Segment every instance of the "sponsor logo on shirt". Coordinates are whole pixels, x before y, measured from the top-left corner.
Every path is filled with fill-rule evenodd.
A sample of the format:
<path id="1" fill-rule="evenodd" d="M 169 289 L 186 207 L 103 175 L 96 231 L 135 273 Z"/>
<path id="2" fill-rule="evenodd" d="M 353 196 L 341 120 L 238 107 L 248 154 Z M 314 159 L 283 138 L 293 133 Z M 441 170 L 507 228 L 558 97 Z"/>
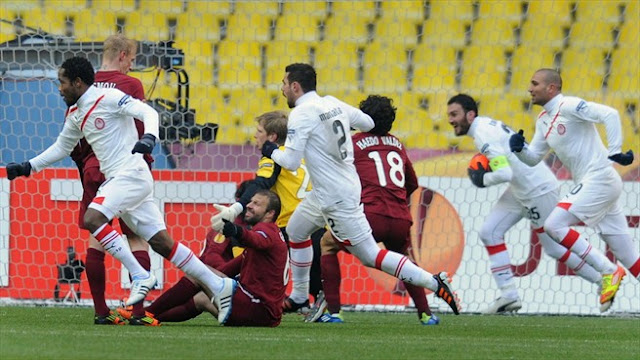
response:
<path id="1" fill-rule="evenodd" d="M 98 117 L 98 118 L 95 119 L 94 124 L 96 129 L 101 130 L 105 127 L 105 123 L 103 119 Z"/>
<path id="2" fill-rule="evenodd" d="M 587 105 L 586 101 L 583 100 L 577 105 L 576 110 L 578 112 L 579 112 L 583 110 L 587 107 Z"/>
<path id="3" fill-rule="evenodd" d="M 295 133 L 295 129 L 288 129 L 287 132 L 288 135 L 294 135 Z"/>
<path id="4" fill-rule="evenodd" d="M 489 147 L 490 145 L 487 143 L 485 143 L 480 150 L 480 152 L 484 154 Z"/>
<path id="5" fill-rule="evenodd" d="M 118 105 L 120 107 L 130 102 L 131 100 L 131 96 L 129 95 L 125 95 L 119 100 Z"/>

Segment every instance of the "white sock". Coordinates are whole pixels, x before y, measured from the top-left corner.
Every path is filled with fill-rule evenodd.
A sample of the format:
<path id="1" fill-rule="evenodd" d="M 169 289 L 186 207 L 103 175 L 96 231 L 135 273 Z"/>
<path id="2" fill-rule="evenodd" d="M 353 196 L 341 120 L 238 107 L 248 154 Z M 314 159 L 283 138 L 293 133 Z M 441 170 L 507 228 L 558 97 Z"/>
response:
<path id="1" fill-rule="evenodd" d="M 149 276 L 149 272 L 144 269 L 135 258 L 130 249 L 124 242 L 123 237 L 106 222 L 105 224 L 98 228 L 92 235 L 98 240 L 105 250 L 124 265 L 134 279 L 144 279 Z"/>
<path id="2" fill-rule="evenodd" d="M 405 256 L 398 253 L 386 250 L 380 250 L 376 257 L 375 264 L 375 268 L 379 269 L 399 279 L 408 283 L 427 288 L 435 292 L 438 288 L 438 284 L 431 273 L 424 270 L 413 263 Z"/>
<path id="3" fill-rule="evenodd" d="M 309 299 L 309 290 L 310 272 L 313 256 L 313 250 L 311 240 L 307 240 L 302 242 L 296 243 L 290 240 L 290 260 L 293 284 L 291 293 L 289 297 L 296 303 L 302 303 Z"/>
<path id="4" fill-rule="evenodd" d="M 217 294 L 222 290 L 224 284 L 222 278 L 218 276 L 207 268 L 194 254 L 189 248 L 177 242 L 174 244 L 173 256 L 170 256 L 170 262 L 172 263 L 187 274 L 198 280 L 202 286 L 206 286 L 212 293 Z"/>
<path id="5" fill-rule="evenodd" d="M 519 297 L 515 283 L 510 261 L 510 257 L 505 243 L 494 245 L 487 245 L 485 246 L 488 252 L 490 261 L 490 269 L 498 287 L 501 291 L 502 297 L 512 299 L 520 298 Z"/>
<path id="6" fill-rule="evenodd" d="M 592 283 L 598 283 L 602 280 L 601 274 L 597 271 L 590 265 L 586 261 L 582 259 L 574 253 L 569 250 L 567 250 L 565 255 L 558 260 L 561 262 L 563 262 L 570 268 L 578 275 L 584 279 Z"/>

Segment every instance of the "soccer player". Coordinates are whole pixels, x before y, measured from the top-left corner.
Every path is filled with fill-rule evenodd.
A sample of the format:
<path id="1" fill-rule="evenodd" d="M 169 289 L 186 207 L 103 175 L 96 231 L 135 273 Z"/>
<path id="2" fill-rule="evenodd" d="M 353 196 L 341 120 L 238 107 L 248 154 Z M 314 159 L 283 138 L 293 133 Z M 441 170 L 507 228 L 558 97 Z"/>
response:
<path id="1" fill-rule="evenodd" d="M 581 257 L 602 275 L 600 298 L 600 311 L 604 312 L 610 308 L 621 283 L 626 274 L 623 267 L 612 262 L 591 246 L 586 238 L 571 227 L 581 222 L 596 229 L 618 259 L 637 280 L 640 275 L 640 258 L 637 245 L 633 243 L 627 229 L 627 222 L 619 200 L 622 190 L 622 179 L 612 165 L 612 160 L 624 166 L 630 165 L 634 158 L 632 150 L 622 154 L 622 134 L 619 113 L 611 107 L 562 94 L 562 78 L 556 70 L 542 68 L 536 71 L 532 76 L 528 90 L 534 104 L 542 106 L 544 110 L 539 114 L 531 143 L 527 145 L 522 130 L 510 137 L 510 148 L 522 162 L 531 166 L 538 164 L 551 148 L 571 173 L 576 186 L 558 203 L 544 223 L 544 231 L 562 245 Z M 603 123 L 606 129 L 608 149 L 604 146 L 596 128 L 595 123 Z"/>
<path id="2" fill-rule="evenodd" d="M 116 89 L 94 87 L 94 68 L 86 58 L 73 57 L 64 61 L 58 72 L 59 91 L 68 107 L 63 128 L 55 143 L 38 156 L 21 164 L 11 163 L 7 165 L 7 175 L 10 181 L 19 176 L 29 176 L 32 171 L 39 171 L 69 155 L 79 140 L 84 137 L 92 148 L 100 164 L 100 169 L 106 179 L 85 213 L 84 225 L 106 250 L 128 269 L 132 277 L 132 287 L 126 305 L 132 305 L 143 300 L 156 283 L 156 277 L 140 265 L 124 242 L 123 237 L 108 223 L 116 216 L 125 221 L 132 230 L 146 240 L 154 250 L 182 270 L 202 283 L 208 296 L 218 305 L 220 322 L 224 323 L 228 318 L 230 300 L 236 289 L 236 280 L 219 277 L 212 272 L 185 246 L 175 241 L 169 236 L 161 213 L 153 198 L 153 177 L 142 155 L 151 153 L 158 135 L 158 113 L 149 106 Z M 139 140 L 133 118 L 141 119 L 144 124 L 145 134 Z"/>
<path id="3" fill-rule="evenodd" d="M 359 110 L 331 96 L 320 97 L 316 92 L 316 72 L 312 65 L 297 63 L 286 66 L 281 89 L 291 110 L 289 117 L 287 138 L 284 150 L 280 150 L 276 144 L 266 141 L 262 148 L 263 155 L 272 159 L 284 169 L 298 170 L 303 156 L 306 162 L 313 188 L 296 208 L 286 228 L 291 244 L 291 259 L 293 290 L 289 297 L 291 301 L 300 304 L 308 300 L 309 270 L 313 253 L 309 237 L 315 231 L 327 225 L 333 236 L 366 266 L 381 270 L 411 284 L 431 289 L 449 305 L 455 314 L 459 313 L 457 300 L 449 285 L 447 273 L 443 272 L 433 275 L 412 263 L 407 257 L 395 252 L 380 249 L 371 234 L 371 230 L 360 203 L 361 185 L 353 161 L 353 145 L 350 132 L 351 127 L 366 132 L 375 126 L 371 117 Z"/>
<path id="4" fill-rule="evenodd" d="M 476 148 L 490 160 L 490 168 L 486 169 L 480 163 L 477 170 L 468 169 L 470 179 L 475 186 L 482 188 L 504 183 L 509 185 L 486 218 L 479 235 L 488 252 L 490 261 L 490 269 L 501 295 L 483 311 L 484 315 L 518 311 L 522 305 L 513 276 L 509 254 L 504 238 L 506 232 L 526 216 L 530 221 L 532 230 L 536 233 L 547 254 L 565 264 L 583 278 L 592 283 L 600 283 L 601 275 L 581 258 L 549 237 L 543 230 L 543 224 L 557 203 L 559 192 L 559 185 L 555 177 L 548 167 L 542 163 L 532 167 L 522 163 L 509 149 L 509 138 L 515 133 L 503 122 L 479 115 L 477 102 L 470 96 L 465 94 L 458 94 L 449 99 L 447 111 L 449 121 L 456 136 L 470 136 L 474 141 Z"/>
<path id="5" fill-rule="evenodd" d="M 145 100 L 144 91 L 141 82 L 137 79 L 127 75 L 130 70 L 136 55 L 136 42 L 127 38 L 121 34 L 117 34 L 108 37 L 104 43 L 101 68 L 95 74 L 95 86 L 101 88 L 115 88 L 139 100 Z M 121 324 L 119 317 L 107 306 L 105 298 L 105 279 L 106 275 L 104 247 L 90 234 L 86 260 L 87 277 L 94 304 L 94 324 L 104 325 Z M 93 151 L 86 140 L 82 138 L 72 151 L 71 156 L 78 167 L 83 188 L 83 196 L 80 204 L 79 219 L 79 226 L 84 229 L 84 215 L 89 205 L 95 197 L 99 187 L 105 180 L 104 176 L 100 171 L 100 165 Z M 126 235 L 133 255 L 145 270 L 150 271 L 150 260 L 147 243 L 128 228 L 124 222 L 120 222 L 122 233 Z M 133 304 L 133 317 L 128 322 L 132 325 L 141 325 L 150 320 L 144 316 L 143 303 Z M 144 124 L 139 120 L 135 120 L 139 138 L 144 134 Z M 144 154 L 144 158 L 150 166 L 153 160 L 150 154 Z"/>
<path id="6" fill-rule="evenodd" d="M 359 108 L 373 119 L 375 126 L 367 132 L 361 132 L 353 135 L 354 164 L 362 186 L 361 202 L 364 207 L 364 213 L 371 227 L 373 238 L 378 242 L 382 242 L 387 250 L 394 251 L 408 257 L 408 259 L 415 262 L 411 257 L 411 239 L 410 232 L 412 220 L 408 205 L 409 196 L 418 188 L 418 181 L 414 169 L 403 145 L 398 138 L 389 133 L 395 120 L 396 110 L 391 99 L 383 96 L 371 95 L 359 104 Z M 337 253 L 341 249 L 328 231 L 322 239 L 322 256 L 321 260 L 323 279 L 324 301 L 317 301 L 306 318 L 306 322 L 342 323 L 343 319 L 340 310 L 340 290 L 341 276 Z M 424 325 L 437 325 L 440 319 L 431 313 L 426 297 L 424 289 L 404 281 L 404 285 L 415 304 L 419 321 Z"/>

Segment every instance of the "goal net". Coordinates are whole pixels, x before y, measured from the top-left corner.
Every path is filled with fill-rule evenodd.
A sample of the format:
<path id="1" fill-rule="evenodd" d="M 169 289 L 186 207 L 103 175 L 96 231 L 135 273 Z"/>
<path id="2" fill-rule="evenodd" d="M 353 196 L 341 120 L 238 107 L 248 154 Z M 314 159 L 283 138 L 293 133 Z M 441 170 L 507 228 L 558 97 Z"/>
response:
<path id="1" fill-rule="evenodd" d="M 57 300 L 63 299 L 69 285 L 58 265 L 86 257 L 88 233 L 77 226 L 78 201 L 82 194 L 77 170 L 69 158 L 44 171 L 9 183 L 6 177 L 6 163 L 26 161 L 51 145 L 62 128 L 65 106 L 57 91 L 57 69 L 64 59 L 76 55 L 86 56 L 97 68 L 101 62 L 101 45 L 107 36 L 120 32 L 140 43 L 132 75 L 142 81 L 147 99 L 161 114 L 162 144 L 154 150 L 155 195 L 164 212 L 170 235 L 198 253 L 204 242 L 213 203 L 230 203 L 238 183 L 254 176 L 260 154 L 253 144 L 256 116 L 269 110 L 289 110 L 280 89 L 285 66 L 295 62 L 312 63 L 318 72 L 318 93 L 333 95 L 354 106 L 371 93 L 391 97 L 398 109 L 393 131 L 407 147 L 422 186 L 412 197 L 413 245 L 417 262 L 430 272 L 449 271 L 465 312 L 478 312 L 500 294 L 490 272 L 488 254 L 478 236 L 483 220 L 506 187 L 474 188 L 465 171 L 469 160 L 477 151 L 469 137 L 455 137 L 447 120 L 446 101 L 457 93 L 468 93 L 480 102 L 480 112 L 532 135 L 539 107 L 531 107 L 528 89 L 530 76 L 541 67 L 561 70 L 565 93 L 612 106 L 619 111 L 623 128 L 623 147 L 640 155 L 639 126 L 640 79 L 639 0 L 547 0 L 316 1 L 68 0 L 9 0 L 0 2 L 0 300 L 54 303 L 54 289 L 60 288 Z M 525 219 L 509 231 L 505 237 L 525 313 L 598 315 L 598 289 L 546 255 Z M 348 254 L 339 254 L 343 276 L 341 302 L 363 310 L 405 310 L 413 303 L 396 279 L 365 267 Z M 640 246 L 640 170 L 637 159 L 630 167 L 615 166 L 625 181 L 621 200 L 635 246 Z M 613 313 L 640 313 L 640 284 L 628 275 L 612 308 Z M 117 300 L 127 295 L 128 277 L 117 262 L 107 255 L 107 298 Z M 182 273 L 154 253 L 151 267 L 160 281 L 147 300 L 153 299 L 179 279 Z M 562 182 L 561 194 L 570 191 L 571 175 L 552 155 L 545 160 Z M 78 270 L 79 283 L 73 283 L 82 304 L 91 302 L 85 274 Z M 607 252 L 604 242 L 590 228 L 578 227 L 596 248 Z M 438 311 L 451 311 L 429 293 L 430 304 Z"/>

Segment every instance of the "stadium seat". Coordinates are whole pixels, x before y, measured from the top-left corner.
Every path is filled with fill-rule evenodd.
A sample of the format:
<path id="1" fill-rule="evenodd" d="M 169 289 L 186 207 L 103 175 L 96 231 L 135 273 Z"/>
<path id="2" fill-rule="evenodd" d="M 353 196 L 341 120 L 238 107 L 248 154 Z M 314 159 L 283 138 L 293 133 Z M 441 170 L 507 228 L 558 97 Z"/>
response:
<path id="1" fill-rule="evenodd" d="M 626 98 L 640 98 L 640 63 L 637 62 L 640 57 L 640 47 L 627 47 L 615 50 L 612 55 L 611 72 L 608 81 L 608 89 L 610 93 L 615 93 L 620 94 Z"/>
<path id="2" fill-rule="evenodd" d="M 409 0 L 405 1 L 381 1 L 381 19 L 388 19 L 401 18 L 410 21 L 416 21 L 421 22 L 426 19 L 426 2 L 421 0 Z"/>
<path id="3" fill-rule="evenodd" d="M 469 0 L 443 1 L 437 0 L 428 1 L 429 13 L 429 20 L 437 20 L 435 19 L 454 21 L 459 21 L 469 23 L 473 20 L 473 1 Z"/>
<path id="4" fill-rule="evenodd" d="M 375 30 L 374 41 L 385 43 L 396 42 L 408 45 L 416 45 L 418 41 L 419 32 L 422 28 L 421 23 L 400 17 L 384 17 L 375 22 Z"/>
<path id="5" fill-rule="evenodd" d="M 44 9 L 48 9 L 68 11 L 73 11 L 82 10 L 87 8 L 87 0 L 46 0 L 48 1 L 43 1 Z"/>
<path id="6" fill-rule="evenodd" d="M 523 46 L 533 46 L 550 48 L 559 51 L 564 48 L 566 36 L 567 37 L 564 30 L 569 28 L 569 26 L 556 23 L 551 19 L 540 18 L 536 20 L 529 19 L 522 25 L 521 30 L 520 41 Z"/>
<path id="7" fill-rule="evenodd" d="M 532 1 L 528 2 L 527 10 L 525 13 L 527 21 L 537 25 L 538 30 L 546 28 L 544 25 L 552 23 L 559 26 L 565 26 L 570 24 L 572 20 L 571 13 L 574 10 L 575 0 L 555 0 L 553 1 Z"/>
<path id="8" fill-rule="evenodd" d="M 634 18 L 630 18 L 620 27 L 620 31 L 619 36 L 617 40 L 617 45 L 621 48 L 640 48 L 640 33 L 637 31 L 640 27 L 640 20 L 637 16 Z"/>
<path id="9" fill-rule="evenodd" d="M 515 30 L 518 25 L 509 20 L 498 18 L 480 18 L 474 22 L 471 28 L 472 32 L 472 36 L 471 37 L 473 45 L 487 45 L 492 46 L 496 45 L 511 49 L 515 46 Z"/>
<path id="10" fill-rule="evenodd" d="M 186 13 L 193 13 L 210 15 L 227 16 L 231 15 L 232 7 L 233 2 L 227 1 L 212 1 L 190 0 L 186 1 L 187 8 Z"/>
<path id="11" fill-rule="evenodd" d="M 535 71 L 541 68 L 556 68 L 556 57 L 558 53 L 554 50 L 550 48 L 538 47 L 534 44 L 530 45 L 524 45 L 515 49 L 513 54 L 511 66 L 512 76 L 511 74 L 510 89 L 513 92 L 525 92 L 529 86 L 530 80 Z"/>
<path id="12" fill-rule="evenodd" d="M 310 44 L 304 42 L 286 41 L 270 41 L 265 45 L 266 77 L 266 88 L 273 90 L 281 90 L 283 77 L 285 73 L 285 67 L 292 63 L 310 63 L 311 59 Z"/>
<path id="13" fill-rule="evenodd" d="M 473 89 L 480 90 L 484 92 L 503 92 L 506 80 L 505 76 L 507 69 L 505 52 L 504 48 L 497 46 L 480 46 L 474 45 L 466 48 L 463 52 L 462 72 L 461 81 L 461 90 Z"/>
<path id="14" fill-rule="evenodd" d="M 377 16 L 376 3 L 375 1 L 331 1 L 331 15 L 335 17 L 346 17 L 373 20 Z"/>
<path id="15" fill-rule="evenodd" d="M 241 13 L 237 13 L 229 17 L 227 32 L 227 39 L 233 41 L 251 41 L 266 42 L 271 39 L 271 30 L 274 25 L 274 18 L 270 16 L 259 14 L 246 15 Z"/>
<path id="16" fill-rule="evenodd" d="M 233 3 L 235 7 L 233 14 L 236 15 L 243 15 L 245 16 L 254 14 L 266 16 L 272 18 L 274 18 L 281 15 L 283 3 L 279 1 L 234 1 Z"/>
<path id="17" fill-rule="evenodd" d="M 154 41 L 169 40 L 169 27 L 167 15 L 160 13 L 143 13 L 139 11 L 135 11 L 124 15 L 125 21 L 124 32 L 126 36 L 140 41 L 144 40 L 149 41 Z"/>
<path id="18" fill-rule="evenodd" d="M 2 4 L 3 19 L 5 16 L 4 14 L 6 10 L 11 11 L 20 12 L 33 9 L 39 8 L 41 4 L 41 0 L 23 0 L 21 1 L 3 1 Z"/>
<path id="19" fill-rule="evenodd" d="M 13 25 L 2 22 L 0 22 L 0 43 L 4 43 L 4 42 L 12 40 L 16 38 L 15 30 Z M 12 10 L 7 9 L 3 9 L 2 16 L 5 19 L 9 21 L 14 21 L 17 14 Z"/>
<path id="20" fill-rule="evenodd" d="M 310 17 L 317 20 L 324 19 L 328 14 L 328 6 L 327 2 L 323 1 L 294 1 L 290 2 L 283 2 L 283 15 L 302 15 L 306 17 Z"/>
<path id="21" fill-rule="evenodd" d="M 275 36 L 274 40 L 279 41 L 299 41 L 314 42 L 320 40 L 319 31 L 321 20 L 314 16 L 303 14 L 284 14 L 276 19 Z"/>
<path id="22" fill-rule="evenodd" d="M 92 1 L 92 9 L 97 10 L 104 12 L 114 12 L 118 14 L 126 14 L 136 10 L 136 0 L 100 0 L 98 1 Z"/>
<path id="23" fill-rule="evenodd" d="M 226 25 L 226 19 L 221 15 L 199 13 L 194 11 L 189 11 L 185 13 L 177 16 L 176 29 L 175 37 L 176 41 L 210 41 L 217 42 L 222 39 L 222 32 L 221 28 Z"/>
<path id="24" fill-rule="evenodd" d="M 464 22 L 453 20 L 434 18 L 427 20 L 424 25 L 422 44 L 439 46 L 444 45 L 462 49 L 466 44 L 467 35 L 471 35 L 466 33 L 466 26 Z"/>
<path id="25" fill-rule="evenodd" d="M 106 37 L 117 33 L 117 23 L 115 14 L 106 12 L 104 13 L 91 9 L 90 9 L 67 13 L 73 17 L 75 39 L 78 41 L 103 41 Z M 128 36 L 137 40 L 147 40 L 147 39 L 137 37 L 128 33 L 127 34 Z"/>
<path id="26" fill-rule="evenodd" d="M 219 87 L 225 89 L 230 89 L 240 87 L 249 87 L 254 88 L 262 86 L 261 71 L 261 44 L 257 42 L 223 41 L 217 45 L 218 81 Z"/>
<path id="27" fill-rule="evenodd" d="M 565 88 L 567 93 L 572 93 L 582 95 L 589 97 L 602 90 L 602 86 L 604 74 L 604 65 L 606 50 L 594 48 L 570 48 L 562 53 L 562 61 L 561 74 L 563 78 L 563 91 Z"/>
<path id="28" fill-rule="evenodd" d="M 613 49 L 614 41 L 614 24 L 603 22 L 577 22 L 571 25 L 569 36 L 569 46 L 581 48 L 590 47 L 595 47 L 605 49 Z"/>
<path id="29" fill-rule="evenodd" d="M 587 1 L 578 1 L 576 11 L 576 21 L 584 23 L 606 23 L 614 25 L 620 23 L 622 18 L 622 11 L 626 2 L 628 1 L 596 0 L 591 0 Z"/>
<path id="30" fill-rule="evenodd" d="M 23 20 L 23 25 L 36 29 L 40 29 L 45 32 L 56 35 L 65 35 L 66 27 L 66 13 L 64 12 L 53 9 L 33 9 L 31 10 L 22 12 Z M 7 25 L 7 27 L 13 30 L 11 25 Z"/>
<path id="31" fill-rule="evenodd" d="M 412 90 L 418 92 L 425 92 L 439 90 L 452 91 L 455 87 L 457 63 L 456 56 L 457 50 L 451 47 L 419 45 L 416 49 L 413 55 L 413 73 Z"/>
<path id="32" fill-rule="evenodd" d="M 516 24 L 520 23 L 523 17 L 523 8 L 522 3 L 515 1 L 500 1 L 484 0 L 479 2 L 479 13 L 478 15 L 479 19 L 499 19 L 508 21 Z"/>
<path id="33" fill-rule="evenodd" d="M 404 44 L 398 43 L 378 43 L 374 42 L 365 48 L 364 57 L 364 93 L 378 93 L 385 94 L 400 93 L 407 90 L 407 69 L 408 65 L 407 50 Z"/>
<path id="34" fill-rule="evenodd" d="M 165 0 L 161 1 L 153 0 L 139 0 L 139 10 L 143 12 L 150 13 L 160 13 L 169 15 L 170 14 L 176 15 L 184 12 L 184 0 Z"/>
<path id="35" fill-rule="evenodd" d="M 356 91 L 359 87 L 358 75 L 359 61 L 359 45 L 351 42 L 330 41 L 326 40 L 316 46 L 314 66 L 317 72 L 318 86 L 319 90 L 330 94 L 339 91 Z"/>
<path id="36" fill-rule="evenodd" d="M 332 41 L 351 42 L 365 45 L 369 40 L 368 25 L 370 22 L 367 18 L 355 17 L 347 15 L 336 14 L 325 21 L 325 41 Z"/>

